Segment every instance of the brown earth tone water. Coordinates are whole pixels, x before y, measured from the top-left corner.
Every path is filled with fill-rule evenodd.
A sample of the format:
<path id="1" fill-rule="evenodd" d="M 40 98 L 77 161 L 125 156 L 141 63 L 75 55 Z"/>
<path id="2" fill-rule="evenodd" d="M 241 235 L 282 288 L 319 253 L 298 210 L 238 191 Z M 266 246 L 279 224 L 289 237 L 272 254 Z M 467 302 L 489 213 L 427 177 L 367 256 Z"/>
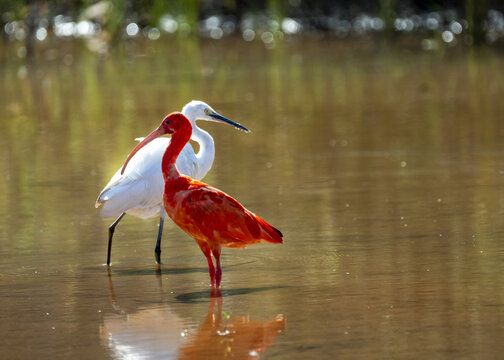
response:
<path id="1" fill-rule="evenodd" d="M 128 43 L 103 60 L 72 44 L 44 49 L 30 62 L 3 55 L 0 70 L 0 353 L 1 359 L 42 358 L 172 358 L 363 359 L 377 358 L 498 359 L 504 350 L 504 266 L 503 225 L 504 189 L 504 78 L 502 56 L 489 50 L 446 49 L 427 53 L 353 41 L 338 42 L 306 39 L 266 49 L 260 44 L 229 40 L 217 42 Z M 205 100 L 220 113 L 252 129 L 250 135 L 219 124 L 199 122 L 216 140 L 216 160 L 205 181 L 225 191 L 285 233 L 284 246 L 259 245 L 243 250 L 224 249 L 222 298 L 211 298 L 205 258 L 194 241 L 167 220 L 163 241 L 163 265 L 157 269 L 153 258 L 158 219 L 143 221 L 127 215 L 116 230 L 110 274 L 105 266 L 108 226 L 113 219 L 102 219 L 93 204 L 98 194 L 135 144 L 133 138 L 147 135 L 166 114 L 182 108 L 191 99 Z"/>

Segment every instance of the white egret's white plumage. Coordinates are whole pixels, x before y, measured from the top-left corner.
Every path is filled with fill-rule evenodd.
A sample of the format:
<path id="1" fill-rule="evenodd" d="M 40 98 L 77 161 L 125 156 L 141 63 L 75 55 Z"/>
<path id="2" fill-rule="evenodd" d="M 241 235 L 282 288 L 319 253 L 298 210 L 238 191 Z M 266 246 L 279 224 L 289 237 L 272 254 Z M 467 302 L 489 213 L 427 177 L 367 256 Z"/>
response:
<path id="1" fill-rule="evenodd" d="M 164 219 L 166 215 L 162 201 L 164 186 L 164 181 L 161 169 L 161 160 L 171 138 L 158 138 L 137 152 L 130 162 L 125 172 L 121 175 L 121 168 L 117 171 L 99 195 L 95 203 L 95 207 L 102 205 L 101 216 L 106 217 L 119 217 L 109 228 L 109 250 L 107 264 L 110 264 L 110 251 L 112 236 L 116 225 L 126 213 L 144 219 L 160 216 L 160 222 L 156 250 L 156 260 L 160 262 L 160 241 Z M 247 132 L 250 131 L 241 125 L 226 118 L 217 113 L 208 105 L 201 101 L 191 101 L 183 107 L 182 112 L 191 122 L 193 129 L 191 140 L 198 142 L 200 149 L 196 154 L 189 142 L 183 149 L 176 162 L 176 166 L 182 174 L 187 175 L 195 179 L 200 180 L 205 176 L 212 166 L 215 155 L 214 141 L 209 133 L 199 128 L 196 124 L 197 120 L 217 121 L 229 124 Z M 139 142 L 144 138 L 138 138 Z"/>

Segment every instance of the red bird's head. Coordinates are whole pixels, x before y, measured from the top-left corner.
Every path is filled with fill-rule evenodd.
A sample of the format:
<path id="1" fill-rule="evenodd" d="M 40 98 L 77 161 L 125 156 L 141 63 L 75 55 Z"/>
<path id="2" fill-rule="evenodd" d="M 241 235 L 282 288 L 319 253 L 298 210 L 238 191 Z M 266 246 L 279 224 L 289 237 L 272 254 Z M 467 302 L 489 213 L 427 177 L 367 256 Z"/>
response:
<path id="1" fill-rule="evenodd" d="M 173 134 L 182 131 L 192 133 L 192 126 L 190 122 L 185 115 L 179 112 L 175 112 L 166 116 L 163 120 L 161 124 L 152 134 L 157 133 L 155 137 L 161 136 L 165 134 Z"/>
<path id="2" fill-rule="evenodd" d="M 166 116 L 161 123 L 159 127 L 152 132 L 139 143 L 133 150 L 129 155 L 121 170 L 122 175 L 127 165 L 131 159 L 139 150 L 150 142 L 157 138 L 166 134 L 172 134 L 175 136 L 183 138 L 184 144 L 189 141 L 192 131 L 192 126 L 190 122 L 185 115 L 179 112 L 175 112 Z"/>

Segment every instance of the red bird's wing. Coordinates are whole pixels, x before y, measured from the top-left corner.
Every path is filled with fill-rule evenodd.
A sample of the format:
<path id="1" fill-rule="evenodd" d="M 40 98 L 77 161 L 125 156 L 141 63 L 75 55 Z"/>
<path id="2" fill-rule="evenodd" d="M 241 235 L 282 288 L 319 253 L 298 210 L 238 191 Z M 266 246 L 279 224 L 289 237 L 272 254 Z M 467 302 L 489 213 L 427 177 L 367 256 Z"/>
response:
<path id="1" fill-rule="evenodd" d="M 262 242 L 275 243 L 282 243 L 282 235 L 279 231 L 251 212 L 246 209 L 237 201 L 222 191 L 200 182 L 192 180 L 186 190 L 181 190 L 174 197 L 179 205 L 177 211 L 174 215 L 174 221 L 184 230 L 196 238 L 205 238 L 219 242 L 223 246 L 240 248 L 248 245 Z"/>

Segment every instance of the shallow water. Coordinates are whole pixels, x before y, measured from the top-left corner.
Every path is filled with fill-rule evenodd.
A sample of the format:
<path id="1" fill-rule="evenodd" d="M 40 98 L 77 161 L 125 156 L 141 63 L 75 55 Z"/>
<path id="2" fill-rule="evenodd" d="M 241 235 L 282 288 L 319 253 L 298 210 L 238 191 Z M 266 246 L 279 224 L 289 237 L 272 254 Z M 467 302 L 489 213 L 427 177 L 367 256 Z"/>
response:
<path id="1" fill-rule="evenodd" d="M 503 226 L 504 85 L 501 56 L 488 50 L 466 51 L 456 48 L 428 53 L 360 42 L 298 41 L 264 49 L 260 43 L 222 42 L 130 43 L 103 60 L 76 46 L 42 49 L 33 64 L 6 56 L 0 69 L 0 177 L 0 315 L 0 358 L 12 358 L 292 358 L 499 358 L 504 349 Z M 113 219 L 102 219 L 94 206 L 95 198 L 135 144 L 133 138 L 148 134 L 167 113 L 179 109 L 192 98 L 206 101 L 220 113 L 252 129 L 250 135 L 219 124 L 200 123 L 216 140 L 216 160 L 205 181 L 225 191 L 284 232 L 284 245 L 257 245 L 244 250 L 223 249 L 222 298 L 211 297 L 206 262 L 195 242 L 167 221 L 162 246 L 164 264 L 157 270 L 153 255 L 158 219 L 142 221 L 127 215 L 116 230 L 110 274 L 105 267 L 108 226 Z"/>

